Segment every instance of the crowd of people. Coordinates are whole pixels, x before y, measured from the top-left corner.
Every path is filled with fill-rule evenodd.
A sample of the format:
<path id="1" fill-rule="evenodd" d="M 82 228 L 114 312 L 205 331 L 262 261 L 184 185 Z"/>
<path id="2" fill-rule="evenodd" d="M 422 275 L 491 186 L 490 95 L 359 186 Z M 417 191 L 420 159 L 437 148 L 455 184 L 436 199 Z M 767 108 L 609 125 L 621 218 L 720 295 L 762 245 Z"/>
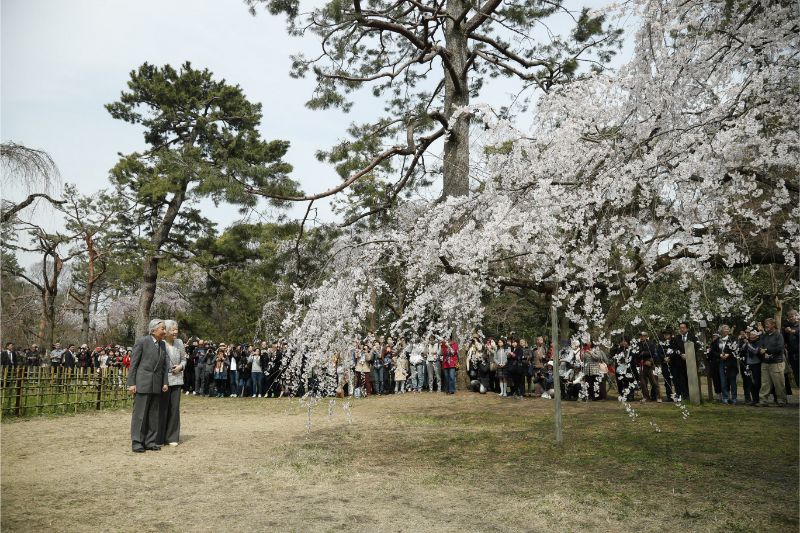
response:
<path id="1" fill-rule="evenodd" d="M 394 338 L 370 334 L 354 340 L 349 348 L 324 358 L 330 363 L 304 372 L 304 363 L 287 373 L 289 362 L 297 356 L 284 341 L 231 344 L 191 337 L 185 342 L 180 389 L 183 394 L 219 397 L 275 397 L 301 395 L 308 391 L 326 395 L 365 397 L 376 395 L 431 392 L 456 393 L 458 372 L 466 372 L 469 390 L 507 397 L 552 399 L 558 382 L 563 400 L 607 400 L 609 389 L 616 389 L 617 397 L 626 401 L 657 402 L 687 401 L 690 397 L 686 350 L 693 348 L 701 373 L 710 377 L 715 398 L 724 404 L 785 405 L 787 396 L 791 394 L 790 369 L 797 386 L 800 328 L 797 311 L 789 311 L 785 327 L 779 332 L 773 318 L 734 334 L 726 324 L 702 343 L 685 322 L 660 332 L 660 338 L 654 338 L 645 330 L 635 338 L 621 336 L 608 351 L 594 344 L 586 333 L 560 344 L 557 372 L 554 368 L 554 349 L 546 336 L 537 336 L 531 343 L 510 333 L 506 336 L 482 338 L 476 335 L 463 347 L 453 338 Z M 94 348 L 56 345 L 45 355 L 35 345 L 18 354 L 10 342 L 3 351 L 2 364 L 85 368 L 130 367 L 132 348 L 109 346 Z M 739 381 L 743 389 L 739 396 Z"/>
<path id="2" fill-rule="evenodd" d="M 19 351 L 13 342 L 6 342 L 3 352 L 1 365 L 6 366 L 24 366 L 36 368 L 41 367 L 62 368 L 101 369 L 113 367 L 120 367 L 129 368 L 132 348 L 119 345 L 113 345 L 100 346 L 90 349 L 87 344 L 83 344 L 78 348 L 73 344 L 68 344 L 65 349 L 60 342 L 55 343 L 49 351 L 43 351 L 36 343 Z"/>

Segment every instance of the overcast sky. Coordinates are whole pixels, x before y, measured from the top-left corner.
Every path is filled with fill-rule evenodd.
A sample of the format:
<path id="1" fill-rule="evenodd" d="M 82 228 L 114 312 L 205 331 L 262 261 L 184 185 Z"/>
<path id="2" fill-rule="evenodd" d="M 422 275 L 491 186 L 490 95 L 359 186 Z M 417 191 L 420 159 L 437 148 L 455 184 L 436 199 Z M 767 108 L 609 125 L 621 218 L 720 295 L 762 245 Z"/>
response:
<path id="1" fill-rule="evenodd" d="M 2 0 L 0 42 L 0 138 L 47 151 L 57 163 L 65 182 L 75 183 L 85 195 L 109 186 L 108 171 L 117 162 L 119 152 L 126 153 L 144 148 L 141 128 L 111 118 L 102 105 L 118 100 L 131 71 L 146 61 L 157 65 L 170 64 L 176 67 L 188 59 L 195 68 L 208 68 L 218 77 L 241 86 L 249 100 L 262 103 L 264 117 L 261 129 L 264 139 L 285 139 L 292 143 L 287 159 L 296 168 L 293 175 L 307 192 L 319 192 L 340 182 L 331 167 L 316 162 L 314 151 L 332 146 L 350 122 L 374 117 L 383 106 L 372 98 L 360 99 L 349 116 L 337 111 L 311 111 L 304 106 L 313 89 L 313 81 L 289 78 L 290 54 L 301 50 L 316 53 L 319 45 L 314 37 L 302 39 L 287 37 L 283 18 L 261 12 L 254 18 L 241 0 L 145 0 L 129 1 L 85 0 Z M 221 206 L 215 210 L 209 201 L 209 215 L 223 229 L 238 218 L 235 208 Z M 507 104 L 503 87 L 487 92 L 481 100 L 497 106 Z M 320 219 L 331 220 L 330 210 L 320 203 Z M 302 217 L 305 204 L 290 210 L 290 216 Z M 1 193 L 10 199 L 21 194 L 8 188 Z"/>
<path id="2" fill-rule="evenodd" d="M 349 120 L 336 111 L 320 112 L 303 107 L 313 88 L 312 81 L 289 78 L 290 52 L 314 46 L 313 40 L 305 41 L 287 37 L 282 19 L 263 13 L 253 18 L 241 0 L 200 0 L 182 1 L 142 0 L 126 2 L 95 0 L 2 0 L 2 40 L 1 133 L 3 141 L 12 141 L 47 151 L 54 158 L 66 182 L 77 183 L 80 190 L 87 194 L 108 186 L 108 172 L 118 159 L 118 152 L 128 153 L 144 147 L 140 128 L 111 118 L 103 106 L 118 99 L 133 69 L 146 61 L 158 65 L 191 62 L 195 68 L 209 68 L 215 76 L 240 85 L 249 99 L 263 104 L 262 136 L 267 139 L 286 139 L 292 143 L 288 159 L 295 167 L 294 175 L 308 192 L 320 190 L 338 182 L 338 178 L 328 166 L 318 163 L 313 156 L 315 150 L 331 145 L 342 133 L 342 126 Z M 224 227 L 237 218 L 235 208 L 221 207 L 211 216 Z M 17 191 L 4 191 L 10 197 Z"/>

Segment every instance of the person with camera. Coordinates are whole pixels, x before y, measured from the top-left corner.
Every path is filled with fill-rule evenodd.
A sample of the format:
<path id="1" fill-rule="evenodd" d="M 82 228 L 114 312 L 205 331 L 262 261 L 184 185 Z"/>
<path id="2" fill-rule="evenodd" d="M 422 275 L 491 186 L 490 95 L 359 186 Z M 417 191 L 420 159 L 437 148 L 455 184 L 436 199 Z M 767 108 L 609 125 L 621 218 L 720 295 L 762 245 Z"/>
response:
<path id="1" fill-rule="evenodd" d="M 434 380 L 438 387 L 439 391 L 443 392 L 442 383 L 442 376 L 440 358 L 440 349 L 439 345 L 436 341 L 434 335 L 430 335 L 429 340 L 426 346 L 426 372 L 429 392 L 433 392 L 435 387 L 434 384 Z"/>
<path id="2" fill-rule="evenodd" d="M 417 336 L 412 344 L 409 358 L 409 362 L 411 366 L 412 385 L 414 392 L 419 393 L 421 392 L 424 384 L 425 376 L 425 372 L 424 345 Z"/>
<path id="3" fill-rule="evenodd" d="M 751 406 L 755 406 L 759 401 L 759 396 L 761 384 L 761 363 L 759 351 L 760 337 L 760 332 L 754 328 L 749 328 L 745 331 L 740 332 L 738 344 L 738 352 L 741 358 L 741 372 L 743 380 L 744 395 L 746 403 Z"/>
<path id="4" fill-rule="evenodd" d="M 494 356 L 493 362 L 495 363 L 496 371 L 496 376 L 499 382 L 499 391 L 498 395 L 502 397 L 507 397 L 507 379 L 508 375 L 507 371 L 509 348 L 506 347 L 506 341 L 503 337 L 497 340 L 497 347 Z"/>
<path id="5" fill-rule="evenodd" d="M 194 386 L 192 394 L 195 395 L 202 395 L 204 391 L 204 371 L 207 348 L 203 339 L 199 339 L 193 351 L 192 364 L 194 371 Z"/>
<path id="6" fill-rule="evenodd" d="M 391 346 L 387 345 L 385 347 L 381 348 L 379 341 L 375 341 L 372 347 L 368 348 L 370 352 L 368 357 L 371 362 L 372 384 L 372 391 L 377 395 L 385 394 L 384 388 L 385 378 L 385 360 L 384 356 L 387 351 L 391 354 Z"/>
<path id="7" fill-rule="evenodd" d="M 535 340 L 535 345 L 531 351 L 531 358 L 532 372 L 535 376 L 541 374 L 545 368 L 545 364 L 547 360 L 547 350 L 545 346 L 544 336 L 537 336 Z M 536 393 L 534 389 L 534 396 Z"/>
<path id="8" fill-rule="evenodd" d="M 362 344 L 360 342 L 355 354 L 356 360 L 356 364 L 355 368 L 357 383 L 356 389 L 354 395 L 357 397 L 366 397 L 373 392 L 370 383 L 370 376 L 371 370 L 370 365 L 372 361 L 372 349 L 367 343 Z"/>
<path id="9" fill-rule="evenodd" d="M 251 392 L 251 397 L 255 398 L 264 396 L 264 369 L 262 366 L 262 362 L 264 362 L 260 348 L 254 348 L 247 358 L 247 361 L 250 368 Z"/>
<path id="10" fill-rule="evenodd" d="M 481 385 L 479 380 L 480 366 L 483 354 L 483 345 L 477 337 L 478 336 L 473 336 L 468 347 L 466 360 L 467 372 L 470 382 L 470 386 L 473 391 L 476 392 L 480 391 L 480 387 Z"/>
<path id="11" fill-rule="evenodd" d="M 445 392 L 449 394 L 454 395 L 456 391 L 456 372 L 458 365 L 458 344 L 452 334 L 449 341 L 442 341 L 442 372 L 444 376 L 444 383 L 446 388 Z"/>
<path id="12" fill-rule="evenodd" d="M 518 340 L 512 338 L 511 347 L 508 356 L 508 361 L 507 368 L 511 378 L 512 384 L 512 395 L 520 399 L 524 397 L 524 385 L 526 370 L 526 362 L 524 359 L 524 351 Z"/>
<path id="13" fill-rule="evenodd" d="M 553 361 L 551 360 L 546 363 L 544 368 L 538 371 L 534 377 L 535 378 L 534 389 L 534 395 L 543 399 L 552 399 L 554 396 L 554 384 Z"/>

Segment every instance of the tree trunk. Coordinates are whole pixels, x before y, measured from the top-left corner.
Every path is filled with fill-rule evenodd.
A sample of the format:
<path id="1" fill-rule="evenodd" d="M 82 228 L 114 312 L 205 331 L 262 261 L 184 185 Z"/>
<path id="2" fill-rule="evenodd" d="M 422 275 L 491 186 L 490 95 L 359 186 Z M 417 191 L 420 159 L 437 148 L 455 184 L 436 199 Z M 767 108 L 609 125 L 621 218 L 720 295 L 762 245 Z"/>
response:
<path id="1" fill-rule="evenodd" d="M 81 343 L 89 345 L 89 340 L 91 309 L 94 285 L 98 277 L 96 274 L 96 265 L 97 253 L 94 246 L 94 241 L 92 233 L 86 232 L 85 241 L 87 249 L 87 257 L 88 267 L 86 289 L 83 300 L 81 302 L 82 321 L 81 334 Z"/>
<path id="2" fill-rule="evenodd" d="M 450 131 L 445 141 L 443 159 L 443 185 L 442 198 L 467 195 L 469 190 L 469 116 L 465 114 L 453 122 L 452 117 L 456 110 L 469 104 L 469 94 L 466 71 L 468 51 L 464 22 L 455 22 L 468 6 L 466 0 L 448 0 L 446 10 L 449 17 L 446 22 L 445 37 L 446 47 L 454 73 L 445 66 L 445 82 L 444 115 L 449 120 Z"/>
<path id="3" fill-rule="evenodd" d="M 371 311 L 369 317 L 369 329 L 372 333 L 376 333 L 376 325 L 377 303 L 377 297 L 375 289 L 372 287 L 370 287 L 370 303 Z"/>
<path id="4" fill-rule="evenodd" d="M 568 317 L 566 317 L 564 313 L 559 318 L 559 338 L 562 340 L 569 340 L 571 336 L 570 334 L 569 321 Z"/>
<path id="5" fill-rule="evenodd" d="M 151 307 L 155 296 L 157 280 L 159 258 L 154 255 L 150 255 L 145 258 L 143 269 L 143 278 L 137 312 L 136 325 L 136 337 L 147 334 L 147 328 L 150 318 Z"/>
<path id="6" fill-rule="evenodd" d="M 42 268 L 43 272 L 44 289 L 43 294 L 43 311 L 45 328 L 43 334 L 43 342 L 48 352 L 55 341 L 56 302 L 58 291 L 58 280 L 64 265 L 60 257 L 52 251 L 47 254 L 53 256 L 52 274 L 48 277 L 47 268 L 47 263 L 44 259 Z"/>
<path id="7" fill-rule="evenodd" d="M 96 319 L 94 321 L 90 321 L 89 338 L 91 342 L 90 344 L 97 344 L 97 327 L 96 320 L 99 304 L 99 296 L 95 294 L 93 305 L 93 315 Z"/>
<path id="8" fill-rule="evenodd" d="M 44 300 L 44 318 L 45 326 L 43 342 L 46 347 L 48 351 L 54 343 L 55 339 L 55 317 L 56 313 L 55 308 L 55 294 L 51 294 L 46 292 Z"/>
<path id="9" fill-rule="evenodd" d="M 145 257 L 143 268 L 143 278 L 136 318 L 136 329 L 135 336 L 142 336 L 148 333 L 147 329 L 152 305 L 155 296 L 158 273 L 158 264 L 162 247 L 167 241 L 169 234 L 185 198 L 189 180 L 184 178 L 181 188 L 177 190 L 168 204 L 167 209 L 159 226 L 151 237 L 151 250 Z"/>
<path id="10" fill-rule="evenodd" d="M 81 332 L 81 343 L 89 345 L 90 316 L 91 308 L 91 302 L 89 299 L 89 291 L 87 287 L 87 294 L 81 302 L 81 313 L 82 317 Z"/>

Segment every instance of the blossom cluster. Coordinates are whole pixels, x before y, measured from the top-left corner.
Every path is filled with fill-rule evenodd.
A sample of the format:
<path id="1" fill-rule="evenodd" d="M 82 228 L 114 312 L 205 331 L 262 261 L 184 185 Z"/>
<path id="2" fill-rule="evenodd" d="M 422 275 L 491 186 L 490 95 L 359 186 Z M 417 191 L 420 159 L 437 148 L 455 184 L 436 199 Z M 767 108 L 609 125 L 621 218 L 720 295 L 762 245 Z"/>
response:
<path id="1" fill-rule="evenodd" d="M 387 320 L 391 334 L 421 333 L 466 338 L 482 323 L 484 299 L 508 286 L 525 287 L 550 295 L 555 305 L 583 330 L 596 332 L 602 344 L 619 313 L 640 308 L 643 290 L 665 275 L 679 276 L 682 287 L 691 287 L 714 271 L 756 270 L 767 265 L 794 273 L 800 251 L 800 207 L 795 200 L 798 193 L 798 134 L 794 123 L 800 114 L 796 23 L 790 2 L 758 2 L 743 10 L 730 3 L 640 0 L 614 9 L 633 9 L 640 22 L 632 60 L 616 72 L 597 73 L 556 89 L 538 100 L 533 129 L 524 132 L 483 104 L 461 110 L 485 125 L 488 148 L 473 165 L 482 171 L 472 173 L 476 185 L 467 197 L 450 197 L 437 202 L 414 198 L 399 203 L 388 215 L 391 222 L 363 231 L 353 230 L 336 241 L 323 282 L 295 289 L 295 310 L 283 321 L 291 343 L 324 353 L 343 349 L 374 311 L 376 298 L 398 302 Z M 724 276 L 725 294 L 713 308 L 749 316 L 753 311 L 743 299 L 742 282 L 732 275 Z M 710 310 L 699 294 L 690 294 L 692 319 L 710 318 Z M 787 276 L 780 293 L 797 292 L 796 276 Z"/>

